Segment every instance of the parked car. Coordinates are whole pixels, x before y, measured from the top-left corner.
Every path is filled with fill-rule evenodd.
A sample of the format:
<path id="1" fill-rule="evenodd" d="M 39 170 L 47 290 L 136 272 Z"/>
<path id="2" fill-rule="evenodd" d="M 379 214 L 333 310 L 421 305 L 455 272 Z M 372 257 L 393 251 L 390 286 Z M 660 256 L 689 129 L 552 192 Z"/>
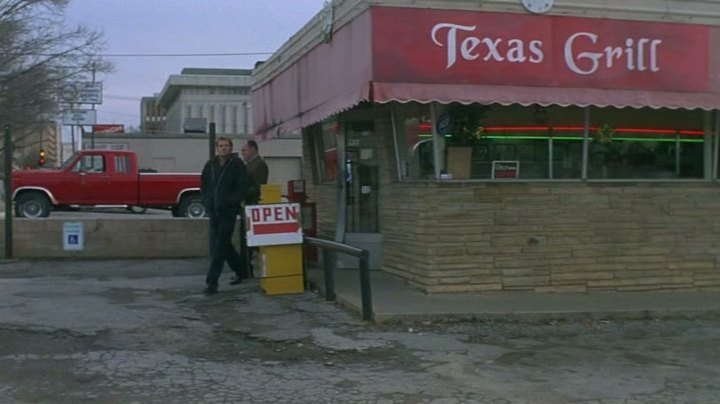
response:
<path id="1" fill-rule="evenodd" d="M 200 196 L 200 174 L 180 174 L 139 172 L 136 154 L 131 151 L 93 150 L 84 150 L 77 153 L 59 169 L 38 169 L 14 171 L 12 179 L 13 196 L 17 216 L 34 218 L 47 217 L 53 209 L 65 209 L 70 207 L 108 205 L 126 206 L 139 212 L 149 208 L 171 209 L 173 216 L 197 218 L 206 216 L 206 211 Z"/>

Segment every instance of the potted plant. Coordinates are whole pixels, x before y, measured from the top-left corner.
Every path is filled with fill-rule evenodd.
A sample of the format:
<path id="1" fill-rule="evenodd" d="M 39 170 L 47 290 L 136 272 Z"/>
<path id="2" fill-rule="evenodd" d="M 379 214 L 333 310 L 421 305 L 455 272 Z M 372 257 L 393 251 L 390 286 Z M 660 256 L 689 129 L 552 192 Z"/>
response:
<path id="1" fill-rule="evenodd" d="M 600 174 L 602 178 L 608 178 L 608 164 L 611 160 L 616 152 L 615 146 L 613 142 L 613 137 L 616 131 L 606 123 L 598 128 L 593 135 L 592 148 L 592 152 L 597 164 L 600 166 L 601 172 Z"/>
<path id="2" fill-rule="evenodd" d="M 477 104 L 464 105 L 464 104 L 455 103 L 448 106 L 446 111 L 450 118 L 449 135 L 446 139 L 447 151 L 447 172 L 451 174 L 453 179 L 469 179 L 471 175 L 473 149 L 481 142 L 485 132 L 481 124 L 486 115 L 489 108 L 488 106 Z"/>

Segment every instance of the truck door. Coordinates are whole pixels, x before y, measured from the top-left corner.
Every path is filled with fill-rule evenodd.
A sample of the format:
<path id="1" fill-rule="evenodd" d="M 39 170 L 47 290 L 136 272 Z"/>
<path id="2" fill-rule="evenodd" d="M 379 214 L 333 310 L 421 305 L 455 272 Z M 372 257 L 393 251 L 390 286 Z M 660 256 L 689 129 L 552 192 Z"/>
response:
<path id="1" fill-rule="evenodd" d="M 109 167 L 103 154 L 86 154 L 77 160 L 71 170 L 73 174 L 77 176 L 75 183 L 77 188 L 76 198 L 77 204 L 85 205 L 106 204 L 117 204 L 115 196 L 116 194 L 111 179 Z"/>

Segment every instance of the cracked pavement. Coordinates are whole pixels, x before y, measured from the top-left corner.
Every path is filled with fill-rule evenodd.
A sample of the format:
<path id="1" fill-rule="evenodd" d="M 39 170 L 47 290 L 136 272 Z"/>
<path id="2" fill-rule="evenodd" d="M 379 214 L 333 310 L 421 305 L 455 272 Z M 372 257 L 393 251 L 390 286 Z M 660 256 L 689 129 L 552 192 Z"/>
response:
<path id="1" fill-rule="evenodd" d="M 715 402 L 720 394 L 720 319 L 653 320 L 633 321 L 467 322 L 428 321 L 419 323 L 370 324 L 312 292 L 285 296 L 264 296 L 255 280 L 231 288 L 227 271 L 221 279 L 221 294 L 205 297 L 202 293 L 206 260 L 80 261 L 76 260 L 3 262 L 0 266 L 0 395 L 2 403 L 155 403 L 275 402 L 302 403 L 345 402 L 414 403 L 619 403 Z"/>

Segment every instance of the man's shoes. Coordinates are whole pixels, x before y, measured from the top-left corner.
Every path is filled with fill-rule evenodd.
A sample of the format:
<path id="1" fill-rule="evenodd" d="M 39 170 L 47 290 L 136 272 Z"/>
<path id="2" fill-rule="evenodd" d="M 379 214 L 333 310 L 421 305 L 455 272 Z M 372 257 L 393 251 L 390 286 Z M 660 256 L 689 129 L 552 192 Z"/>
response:
<path id="1" fill-rule="evenodd" d="M 218 288 L 215 286 L 209 286 L 203 291 L 204 295 L 208 296 L 217 294 L 218 292 Z"/>
<path id="2" fill-rule="evenodd" d="M 229 283 L 231 285 L 238 285 L 242 283 L 244 278 L 242 277 L 237 276 L 233 277 Z"/>

